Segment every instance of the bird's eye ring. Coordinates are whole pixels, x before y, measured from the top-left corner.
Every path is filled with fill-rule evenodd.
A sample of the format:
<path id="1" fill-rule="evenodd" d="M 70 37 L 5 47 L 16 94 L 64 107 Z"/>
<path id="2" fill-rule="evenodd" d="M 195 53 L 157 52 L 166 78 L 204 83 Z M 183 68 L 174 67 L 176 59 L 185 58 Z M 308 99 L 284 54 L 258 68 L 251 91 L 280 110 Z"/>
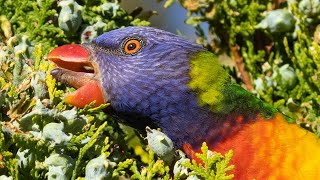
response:
<path id="1" fill-rule="evenodd" d="M 123 47 L 123 49 L 126 54 L 133 54 L 140 50 L 140 49 L 142 45 L 140 40 L 136 39 L 131 39 L 126 42 L 125 43 Z"/>

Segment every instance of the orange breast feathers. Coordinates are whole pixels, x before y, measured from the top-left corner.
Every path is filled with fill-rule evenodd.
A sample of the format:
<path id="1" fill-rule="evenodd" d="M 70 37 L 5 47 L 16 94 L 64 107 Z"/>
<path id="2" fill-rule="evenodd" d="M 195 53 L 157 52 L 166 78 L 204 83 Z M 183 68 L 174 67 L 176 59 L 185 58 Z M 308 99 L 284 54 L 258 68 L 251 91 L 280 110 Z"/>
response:
<path id="1" fill-rule="evenodd" d="M 253 179 L 261 180 L 270 179 L 278 179 L 289 180 L 298 179 L 311 180 L 320 179 L 320 139 L 315 136 L 314 134 L 294 124 L 287 123 L 283 115 L 279 113 L 272 119 L 266 120 L 262 118 L 258 118 L 255 122 L 244 125 L 238 132 L 220 142 L 214 147 L 210 147 L 210 144 L 207 143 L 210 149 L 225 154 L 228 150 L 233 149 L 234 155 L 230 163 L 235 165 L 235 168 L 232 173 L 234 174 L 234 179 L 246 180 Z M 200 149 L 192 150 L 191 144 L 186 144 L 182 147 L 191 158 L 195 159 L 195 152 L 200 152 Z"/>

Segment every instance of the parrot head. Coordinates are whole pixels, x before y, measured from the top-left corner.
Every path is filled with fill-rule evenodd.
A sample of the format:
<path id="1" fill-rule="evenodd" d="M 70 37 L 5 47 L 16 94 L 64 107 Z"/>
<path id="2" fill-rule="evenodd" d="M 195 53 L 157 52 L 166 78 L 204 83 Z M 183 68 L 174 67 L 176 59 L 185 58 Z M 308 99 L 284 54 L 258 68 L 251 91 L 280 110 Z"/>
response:
<path id="1" fill-rule="evenodd" d="M 131 125 L 145 127 L 146 123 L 150 126 L 164 124 L 169 127 L 174 117 L 181 118 L 178 114 L 184 113 L 187 117 L 192 106 L 197 106 L 197 101 L 195 96 L 188 87 L 189 78 L 190 60 L 194 53 L 197 53 L 205 50 L 202 46 L 192 43 L 177 35 L 161 30 L 149 27 L 127 27 L 108 32 L 98 37 L 91 43 L 87 43 L 80 45 L 67 45 L 61 46 L 55 49 L 48 54 L 48 59 L 54 62 L 58 67 L 50 72 L 57 80 L 71 85 L 78 89 L 75 93 L 67 95 L 65 99 L 66 102 L 79 107 L 83 107 L 91 102 L 95 99 L 97 106 L 103 103 L 109 103 L 116 116 L 118 116 Z"/>

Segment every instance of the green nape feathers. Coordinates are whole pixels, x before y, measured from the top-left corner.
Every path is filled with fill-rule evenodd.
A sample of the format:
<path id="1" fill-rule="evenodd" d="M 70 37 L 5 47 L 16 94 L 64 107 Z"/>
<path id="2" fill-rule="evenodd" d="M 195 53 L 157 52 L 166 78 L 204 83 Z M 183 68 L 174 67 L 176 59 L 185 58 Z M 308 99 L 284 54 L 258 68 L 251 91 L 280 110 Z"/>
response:
<path id="1" fill-rule="evenodd" d="M 266 118 L 271 118 L 279 110 L 263 102 L 251 94 L 240 86 L 232 82 L 228 74 L 225 70 L 220 64 L 217 57 L 213 53 L 207 52 L 199 52 L 192 57 L 190 64 L 191 69 L 189 74 L 191 79 L 189 83 L 189 87 L 197 93 L 198 97 L 198 102 L 200 106 L 206 106 L 210 108 L 210 110 L 216 113 L 227 114 L 231 112 L 239 112 L 254 111 L 258 112 Z"/>
<path id="2" fill-rule="evenodd" d="M 189 83 L 190 88 L 198 93 L 198 101 L 199 105 L 204 106 L 208 105 L 213 112 L 217 112 L 221 111 L 223 107 L 221 103 L 224 99 L 223 90 L 225 86 L 230 80 L 228 73 L 224 69 L 219 63 L 217 57 L 213 54 L 209 52 L 200 52 L 193 56 L 190 62 L 190 72 L 189 74 L 191 79 Z"/>

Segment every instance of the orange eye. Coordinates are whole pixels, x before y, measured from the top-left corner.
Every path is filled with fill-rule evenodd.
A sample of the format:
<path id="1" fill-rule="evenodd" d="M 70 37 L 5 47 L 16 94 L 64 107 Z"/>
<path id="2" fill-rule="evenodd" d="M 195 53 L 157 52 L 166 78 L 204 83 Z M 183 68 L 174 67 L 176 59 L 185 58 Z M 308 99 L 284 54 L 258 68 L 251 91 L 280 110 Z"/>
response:
<path id="1" fill-rule="evenodd" d="M 135 39 L 130 39 L 132 40 L 128 40 L 124 45 L 124 52 L 128 54 L 132 54 L 138 51 L 141 47 L 141 42 L 139 40 Z"/>

